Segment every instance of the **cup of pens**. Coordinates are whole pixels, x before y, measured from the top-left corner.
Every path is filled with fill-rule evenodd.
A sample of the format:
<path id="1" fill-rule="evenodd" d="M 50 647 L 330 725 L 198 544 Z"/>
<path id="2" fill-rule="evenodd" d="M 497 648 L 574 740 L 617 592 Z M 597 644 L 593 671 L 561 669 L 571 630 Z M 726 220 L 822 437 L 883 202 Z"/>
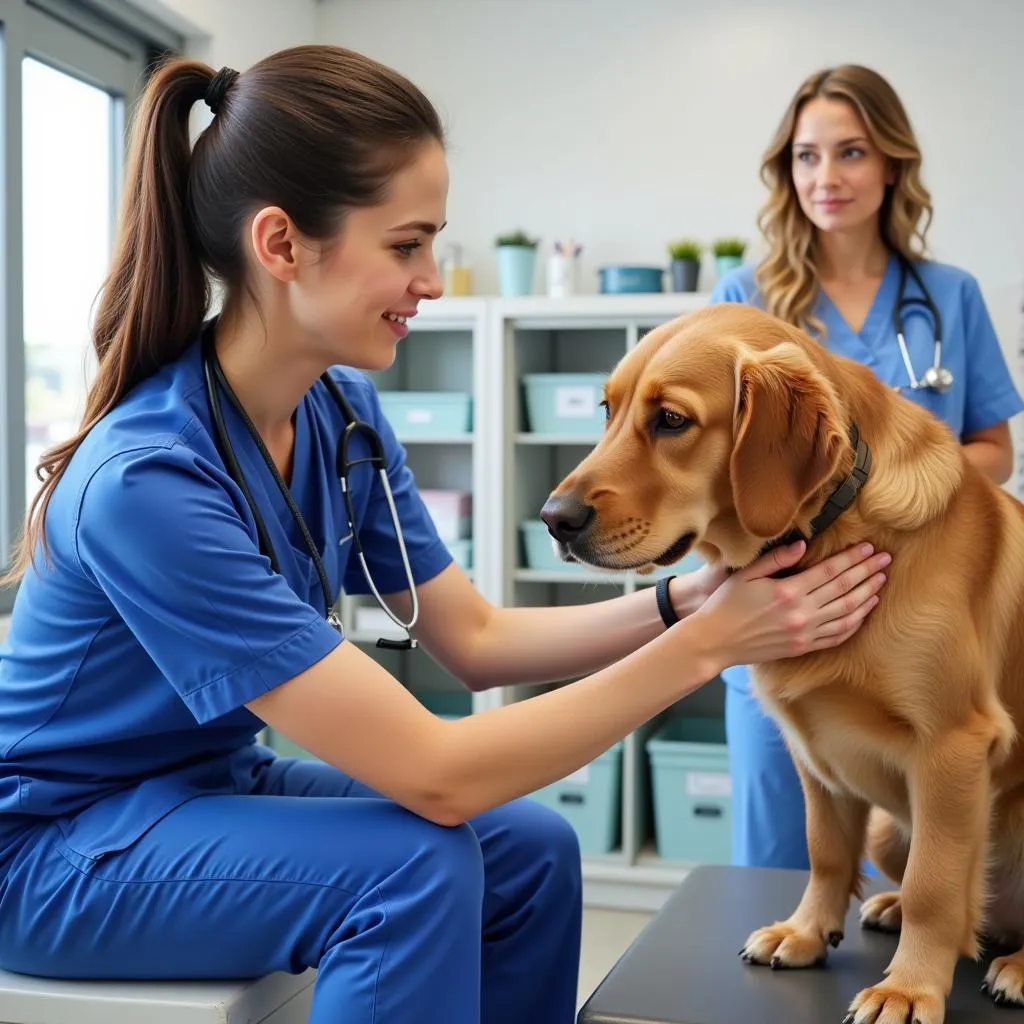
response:
<path id="1" fill-rule="evenodd" d="M 578 287 L 578 276 L 579 257 L 583 247 L 569 239 L 569 242 L 555 242 L 553 250 L 549 257 L 547 267 L 547 291 L 550 298 L 561 298 L 576 294 Z"/>

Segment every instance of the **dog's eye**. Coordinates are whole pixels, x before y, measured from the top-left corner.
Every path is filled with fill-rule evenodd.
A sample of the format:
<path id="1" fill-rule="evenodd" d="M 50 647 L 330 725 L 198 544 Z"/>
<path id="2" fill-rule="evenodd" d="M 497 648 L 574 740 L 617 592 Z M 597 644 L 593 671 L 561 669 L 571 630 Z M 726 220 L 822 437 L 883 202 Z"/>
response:
<path id="1" fill-rule="evenodd" d="M 656 430 L 663 433 L 681 433 L 691 426 L 693 421 L 681 414 L 671 409 L 660 409 L 654 424 Z"/>

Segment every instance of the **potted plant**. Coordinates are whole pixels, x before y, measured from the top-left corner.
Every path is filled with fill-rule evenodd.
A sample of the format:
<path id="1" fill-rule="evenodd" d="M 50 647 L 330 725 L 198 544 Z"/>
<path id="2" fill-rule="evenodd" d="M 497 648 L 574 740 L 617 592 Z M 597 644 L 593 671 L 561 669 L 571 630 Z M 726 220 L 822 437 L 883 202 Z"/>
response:
<path id="1" fill-rule="evenodd" d="M 702 247 L 698 242 L 688 239 L 682 239 L 669 244 L 668 248 L 671 259 L 670 265 L 673 285 L 673 290 L 677 292 L 695 292 L 697 288 Z"/>
<path id="2" fill-rule="evenodd" d="M 747 243 L 739 238 L 722 238 L 714 241 L 712 248 L 716 262 L 716 271 L 719 279 L 736 267 L 742 264 Z"/>
<path id="3" fill-rule="evenodd" d="M 496 240 L 498 263 L 499 291 L 502 296 L 528 295 L 532 293 L 535 270 L 537 246 L 540 240 L 529 237 L 522 229 L 499 236 Z"/>

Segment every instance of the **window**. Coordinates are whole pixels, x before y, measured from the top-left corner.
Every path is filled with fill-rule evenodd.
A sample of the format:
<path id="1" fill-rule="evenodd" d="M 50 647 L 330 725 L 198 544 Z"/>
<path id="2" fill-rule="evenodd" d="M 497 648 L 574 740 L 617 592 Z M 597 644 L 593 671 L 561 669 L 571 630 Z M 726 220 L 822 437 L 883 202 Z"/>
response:
<path id="1" fill-rule="evenodd" d="M 0 167 L 0 223 L 3 227 L 3 246 L 0 250 L 0 309 L 3 328 L 0 355 L 0 565 L 5 565 L 31 500 L 40 484 L 34 473 L 42 452 L 76 432 L 95 365 L 90 343 L 90 329 L 102 283 L 109 268 L 121 184 L 127 125 L 147 69 L 161 51 L 182 49 L 182 41 L 123 0 L 0 0 L 0 111 L 3 145 Z M 0 614 L 10 609 L 14 594 L 0 592 Z"/>

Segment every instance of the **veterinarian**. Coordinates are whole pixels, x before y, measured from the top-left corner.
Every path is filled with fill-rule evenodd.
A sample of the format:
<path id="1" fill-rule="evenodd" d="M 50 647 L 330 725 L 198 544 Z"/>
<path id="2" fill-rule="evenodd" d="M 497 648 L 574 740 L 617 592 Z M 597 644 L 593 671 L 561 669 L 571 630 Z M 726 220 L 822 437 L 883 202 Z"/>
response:
<path id="1" fill-rule="evenodd" d="M 1008 420 L 1023 409 L 975 278 L 963 270 L 922 258 L 932 205 L 921 175 L 921 153 L 901 101 L 884 78 L 861 66 L 843 66 L 810 75 L 795 94 L 762 161 L 762 176 L 770 191 L 760 222 L 769 250 L 757 267 L 746 266 L 729 273 L 715 286 L 711 301 L 753 303 L 818 337 L 830 350 L 868 365 L 881 379 L 946 422 L 964 446 L 965 455 L 999 484 L 1012 473 L 1013 452 Z M 776 724 L 764 714 L 750 687 L 749 668 L 736 665 L 725 671 L 727 732 L 732 778 L 733 860 L 740 865 L 808 868 L 803 798 L 798 778 Z M 936 336 L 942 345 L 936 360 Z"/>
<path id="2" fill-rule="evenodd" d="M 444 222 L 448 181 L 441 125 L 431 103 L 402 76 L 337 47 L 304 47 L 272 55 L 241 74 L 183 60 L 153 74 L 136 117 L 119 241 L 93 334 L 100 365 L 79 435 L 43 457 L 44 482 L 11 576 L 21 580 L 0 678 L 0 967 L 19 972 L 89 978 L 242 977 L 319 967 L 312 1022 L 573 1022 L 581 925 L 580 856 L 574 832 L 561 816 L 522 796 L 575 770 L 729 664 L 834 645 L 852 635 L 877 601 L 879 557 L 858 546 L 799 576 L 798 596 L 787 601 L 770 573 L 800 557 L 799 546 L 726 580 L 707 571 L 595 606 L 497 610 L 477 594 L 439 539 L 368 379 L 357 370 L 388 367 L 419 302 L 441 294 L 431 243 Z M 433 657 L 472 688 L 584 676 L 572 686 L 453 723 L 435 717 L 332 622 L 338 591 L 374 592 Z M 266 723 L 326 762 L 279 759 L 254 740 Z M 215 114 L 190 153 L 188 114 L 203 99 Z M 207 272 L 225 287 L 222 314 L 207 320 Z"/>

